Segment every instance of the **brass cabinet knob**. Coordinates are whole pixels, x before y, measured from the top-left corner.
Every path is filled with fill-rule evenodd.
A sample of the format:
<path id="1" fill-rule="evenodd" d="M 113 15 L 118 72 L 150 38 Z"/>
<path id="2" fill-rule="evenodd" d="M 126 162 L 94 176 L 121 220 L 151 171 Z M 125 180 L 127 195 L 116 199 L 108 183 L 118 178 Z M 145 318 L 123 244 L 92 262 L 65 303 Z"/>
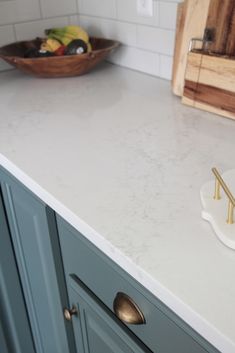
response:
<path id="1" fill-rule="evenodd" d="M 75 315 L 79 314 L 78 313 L 78 311 L 76 307 L 74 306 L 70 309 L 65 308 L 63 312 L 64 314 L 64 316 L 67 321 L 71 321 L 72 320 L 72 316 Z"/>
<path id="2" fill-rule="evenodd" d="M 142 312 L 135 302 L 126 294 L 121 292 L 118 292 L 114 300 L 113 304 L 113 308 L 116 315 L 119 319 L 125 323 L 130 324 L 138 325 L 145 324 L 145 318 Z"/>

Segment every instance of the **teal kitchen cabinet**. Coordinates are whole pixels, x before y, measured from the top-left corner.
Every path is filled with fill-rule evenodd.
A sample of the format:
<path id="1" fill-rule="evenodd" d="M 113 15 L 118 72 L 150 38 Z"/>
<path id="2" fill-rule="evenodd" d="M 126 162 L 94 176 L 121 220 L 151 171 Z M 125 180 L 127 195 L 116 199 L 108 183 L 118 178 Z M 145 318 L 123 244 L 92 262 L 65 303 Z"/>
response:
<path id="1" fill-rule="evenodd" d="M 67 305 L 66 289 L 63 280 L 63 273 L 57 237 L 55 218 L 53 211 L 14 178 L 2 169 L 0 169 L 0 177 L 1 187 L 13 245 L 23 290 L 35 346 L 37 353 L 74 353 L 73 346 L 73 336 L 70 326 L 64 319 L 62 307 Z M 30 353 L 34 350 L 24 349 L 24 353 Z M 10 352 L 15 353 L 21 352 L 16 349 Z"/>
<path id="2" fill-rule="evenodd" d="M 79 287 L 71 279 L 76 279 L 85 285 L 98 299 L 110 313 L 115 314 L 120 323 L 122 323 L 130 335 L 134 335 L 149 348 L 149 350 L 155 353 L 172 353 L 176 352 L 185 353 L 218 353 L 218 351 L 192 329 L 174 313 L 111 260 L 92 244 L 85 237 L 59 216 L 57 216 L 57 222 L 67 286 L 69 288 L 70 304 L 70 308 L 79 305 L 78 301 L 75 297 L 74 290 L 79 294 Z M 125 319 L 133 305 L 137 308 L 144 320 L 133 323 Z M 76 315 L 73 315 L 71 319 L 77 321 Z M 109 348 L 102 353 L 110 353 Z"/>
<path id="3" fill-rule="evenodd" d="M 10 235 L 0 189 L 0 353 L 13 353 L 11 352 L 23 353 L 28 352 L 35 353 L 31 331 L 26 309 L 17 267 L 11 242 Z"/>
<path id="4" fill-rule="evenodd" d="M 140 284 L 90 242 L 67 222 L 6 171 L 0 168 L 0 180 L 3 201 L 1 217 L 5 214 L 5 221 L 1 223 L 1 228 L 5 224 L 3 237 L 1 235 L 1 250 L 3 238 L 12 244 L 15 266 L 5 265 L 6 273 L 12 268 L 17 268 L 19 280 L 9 284 L 17 293 L 17 285 L 21 291 L 23 318 L 21 328 L 17 328 L 17 319 L 12 311 L 5 312 L 4 321 L 0 326 L 0 339 L 2 343 L 1 352 L 8 353 L 8 339 L 6 332 L 11 336 L 18 329 L 25 330 L 20 332 L 32 348 L 25 349 L 21 352 L 32 353 L 145 353 L 149 352 L 160 353 L 218 353 L 218 351 Z M 12 347 L 9 353 L 21 353 L 20 349 Z M 6 286 L 1 274 L 1 288 Z M 4 307 L 4 301 L 1 296 L 0 308 Z"/>
<path id="5" fill-rule="evenodd" d="M 151 352 L 141 342 L 124 327 L 115 316 L 76 276 L 70 276 L 69 287 L 69 294 L 74 314 L 72 317 L 78 352 L 91 353 L 144 353 Z"/>

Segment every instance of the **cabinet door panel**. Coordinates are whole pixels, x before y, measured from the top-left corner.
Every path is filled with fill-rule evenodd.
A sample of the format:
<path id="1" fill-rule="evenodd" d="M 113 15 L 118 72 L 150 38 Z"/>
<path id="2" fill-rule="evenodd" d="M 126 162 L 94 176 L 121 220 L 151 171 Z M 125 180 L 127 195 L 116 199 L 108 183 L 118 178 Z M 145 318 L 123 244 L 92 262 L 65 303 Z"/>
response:
<path id="1" fill-rule="evenodd" d="M 100 251 L 75 229 L 60 217 L 57 215 L 57 220 L 66 277 L 67 283 L 71 273 L 75 273 L 86 286 L 112 311 L 113 309 L 113 302 L 118 292 L 125 293 L 134 300 L 145 316 L 146 322 L 144 325 L 131 325 L 127 324 L 128 328 L 148 347 L 155 353 L 171 353 L 175 350 L 181 353 L 220 353 L 200 336 L 161 302 L 150 294 L 146 289 L 141 286 L 130 276 Z"/>
<path id="2" fill-rule="evenodd" d="M 85 353 L 150 353 L 150 352 L 125 326 L 120 324 L 113 314 L 105 306 L 79 279 L 74 276 L 70 281 L 69 287 L 70 303 L 78 308 L 78 315 L 73 317 L 73 321 L 74 329 L 77 333 L 77 342 L 80 347 L 81 345 L 81 338 Z M 78 348 L 79 353 L 83 351 L 82 350 Z"/>
<path id="3" fill-rule="evenodd" d="M 23 353 L 28 352 L 32 353 L 35 352 L 32 338 L 22 291 L 17 268 L 10 238 L 10 235 L 4 209 L 0 189 L 0 349 L 1 353 Z"/>
<path id="4" fill-rule="evenodd" d="M 66 331 L 62 308 L 61 291 L 58 284 L 58 274 L 55 268 L 51 237 L 51 233 L 56 232 L 56 227 L 55 220 L 53 228 L 53 221 L 54 213 L 19 183 L 5 173 L 1 173 L 2 187 L 4 199 L 6 206 L 13 242 L 27 306 L 37 353 L 67 353 L 70 351 Z M 49 223 L 51 226 L 49 230 Z"/>

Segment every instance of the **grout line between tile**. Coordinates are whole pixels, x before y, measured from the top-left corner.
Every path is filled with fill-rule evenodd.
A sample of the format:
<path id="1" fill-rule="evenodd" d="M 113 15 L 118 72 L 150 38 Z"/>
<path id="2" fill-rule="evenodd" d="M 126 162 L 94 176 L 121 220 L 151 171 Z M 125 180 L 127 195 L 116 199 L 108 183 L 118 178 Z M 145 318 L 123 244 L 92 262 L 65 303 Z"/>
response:
<path id="1" fill-rule="evenodd" d="M 79 13 L 79 16 L 89 17 L 100 20 L 105 20 L 117 22 L 121 23 L 125 23 L 135 25 L 137 25 L 141 27 L 150 27 L 154 29 L 158 29 L 171 32 L 175 32 L 175 30 L 167 28 L 160 27 L 156 25 L 152 25 L 135 22 L 127 21 L 113 18 L 109 17 L 104 17 L 92 15 L 84 13 Z"/>

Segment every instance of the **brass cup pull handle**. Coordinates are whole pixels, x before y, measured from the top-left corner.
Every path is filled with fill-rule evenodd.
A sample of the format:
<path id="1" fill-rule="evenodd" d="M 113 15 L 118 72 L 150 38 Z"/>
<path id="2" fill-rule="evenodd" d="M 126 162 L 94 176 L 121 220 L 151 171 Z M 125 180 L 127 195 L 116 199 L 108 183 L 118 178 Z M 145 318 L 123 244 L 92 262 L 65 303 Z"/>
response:
<path id="1" fill-rule="evenodd" d="M 79 314 L 78 313 L 78 311 L 76 307 L 74 306 L 70 309 L 65 308 L 63 312 L 64 313 L 64 317 L 67 321 L 71 321 L 72 320 L 72 316 L 75 315 Z"/>
<path id="2" fill-rule="evenodd" d="M 114 312 L 117 317 L 123 322 L 129 324 L 138 325 L 145 324 L 145 319 L 144 315 L 140 309 L 137 305 L 129 296 L 124 293 L 120 292 L 118 292 L 114 300 L 113 305 Z"/>

